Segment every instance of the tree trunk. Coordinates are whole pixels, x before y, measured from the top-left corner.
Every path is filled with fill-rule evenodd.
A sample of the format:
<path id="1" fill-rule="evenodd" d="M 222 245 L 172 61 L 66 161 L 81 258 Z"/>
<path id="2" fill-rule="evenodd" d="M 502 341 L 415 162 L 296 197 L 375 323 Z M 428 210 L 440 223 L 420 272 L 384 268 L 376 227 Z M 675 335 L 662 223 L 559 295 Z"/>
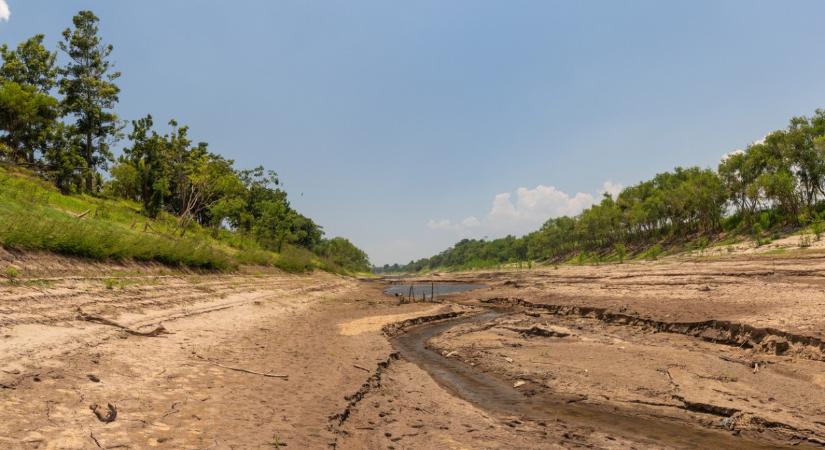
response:
<path id="1" fill-rule="evenodd" d="M 94 177 L 95 169 L 93 165 L 93 147 L 92 136 L 91 132 L 88 132 L 86 138 L 86 147 L 84 156 L 86 161 L 87 166 L 87 170 L 85 176 L 85 185 L 86 192 L 90 194 L 93 193 L 94 185 Z"/>

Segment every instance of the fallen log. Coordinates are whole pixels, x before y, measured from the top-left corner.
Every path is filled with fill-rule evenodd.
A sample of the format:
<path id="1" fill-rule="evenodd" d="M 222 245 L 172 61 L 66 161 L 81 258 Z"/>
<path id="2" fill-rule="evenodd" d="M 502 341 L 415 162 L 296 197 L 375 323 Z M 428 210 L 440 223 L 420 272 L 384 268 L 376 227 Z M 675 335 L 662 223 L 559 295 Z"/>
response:
<path id="1" fill-rule="evenodd" d="M 165 334 L 171 334 L 161 323 L 154 329 L 150 331 L 144 332 L 132 329 L 109 319 L 99 316 L 86 313 L 79 308 L 78 309 L 78 319 L 80 320 L 92 322 L 119 328 L 132 335 L 146 337 L 156 337 Z"/>

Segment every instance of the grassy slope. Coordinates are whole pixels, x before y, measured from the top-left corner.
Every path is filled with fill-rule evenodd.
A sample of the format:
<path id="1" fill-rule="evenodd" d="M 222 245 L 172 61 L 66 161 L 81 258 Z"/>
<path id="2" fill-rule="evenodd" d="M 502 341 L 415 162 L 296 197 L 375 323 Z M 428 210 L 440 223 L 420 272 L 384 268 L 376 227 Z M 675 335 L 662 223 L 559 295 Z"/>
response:
<path id="1" fill-rule="evenodd" d="M 321 268 L 327 270 L 336 269 L 304 249 L 290 249 L 280 255 L 260 249 L 253 241 L 224 230 L 218 232 L 194 225 L 187 230 L 184 238 L 176 228 L 177 221 L 174 216 L 163 214 L 154 221 L 140 214 L 140 205 L 130 201 L 104 199 L 83 195 L 71 196 L 63 195 L 48 183 L 20 169 L 0 167 L 0 244 L 7 248 L 51 251 L 60 254 L 98 259 L 154 261 L 166 264 L 213 270 L 230 270 L 241 264 L 273 265 L 294 272 Z"/>

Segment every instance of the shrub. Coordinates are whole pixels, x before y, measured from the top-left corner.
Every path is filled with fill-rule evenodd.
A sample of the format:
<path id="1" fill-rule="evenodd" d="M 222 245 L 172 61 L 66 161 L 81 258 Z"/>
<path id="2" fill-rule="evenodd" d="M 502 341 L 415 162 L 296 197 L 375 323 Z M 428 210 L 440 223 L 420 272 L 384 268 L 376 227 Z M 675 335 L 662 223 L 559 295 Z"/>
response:
<path id="1" fill-rule="evenodd" d="M 648 249 L 645 254 L 646 257 L 651 260 L 657 260 L 660 255 L 661 255 L 663 251 L 661 245 L 657 244 L 655 244 Z"/>
<path id="2" fill-rule="evenodd" d="M 315 268 L 314 260 L 314 256 L 310 251 L 300 248 L 288 245 L 285 245 L 281 253 L 277 255 L 274 264 L 277 267 L 287 272 L 296 273 L 308 272 Z"/>
<path id="3" fill-rule="evenodd" d="M 825 230 L 825 226 L 823 225 L 823 221 L 819 219 L 812 221 L 810 229 L 815 236 L 815 241 L 820 241 L 822 235 Z"/>
<path id="4" fill-rule="evenodd" d="M 618 258 L 619 262 L 619 263 L 623 263 L 627 253 L 627 249 L 624 243 L 617 243 L 614 245 L 614 249 Z"/>
<path id="5" fill-rule="evenodd" d="M 14 282 L 18 279 L 19 275 L 19 270 L 14 266 L 10 266 L 12 265 L 6 267 L 5 271 L 5 275 L 9 280 L 10 282 Z"/>

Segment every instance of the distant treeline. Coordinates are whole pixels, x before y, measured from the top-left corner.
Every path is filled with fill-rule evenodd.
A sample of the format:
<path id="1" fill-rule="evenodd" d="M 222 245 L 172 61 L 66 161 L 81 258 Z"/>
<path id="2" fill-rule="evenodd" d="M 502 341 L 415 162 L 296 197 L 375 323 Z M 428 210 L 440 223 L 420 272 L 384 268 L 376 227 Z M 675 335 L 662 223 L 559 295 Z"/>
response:
<path id="1" fill-rule="evenodd" d="M 128 127 L 115 112 L 120 92 L 117 81 L 121 74 L 114 70 L 111 57 L 114 48 L 99 37 L 98 18 L 90 11 L 82 11 L 73 18 L 73 27 L 64 30 L 56 52 L 44 47 L 44 35 L 37 35 L 13 48 L 3 45 L 0 49 L 0 156 L 6 163 L 26 167 L 51 182 L 65 194 L 78 193 L 138 201 L 147 217 L 154 218 L 163 211 L 178 216 L 181 235 L 192 224 L 219 229 L 226 229 L 254 238 L 264 249 L 280 252 L 287 246 L 301 247 L 338 262 L 348 270 L 369 270 L 367 255 L 344 238 L 324 239 L 321 227 L 291 207 L 275 173 L 264 169 L 237 170 L 232 161 L 210 151 L 206 143 L 193 143 L 189 136 L 189 129 L 171 120 L 168 132 L 158 133 L 151 115 L 132 121 Z M 128 144 L 119 158 L 115 159 L 111 148 L 126 136 Z M 108 170 L 109 178 L 102 176 Z"/>
<path id="2" fill-rule="evenodd" d="M 723 232 L 751 235 L 759 243 L 771 229 L 811 226 L 821 234 L 825 195 L 825 110 L 820 109 L 811 117 L 794 117 L 786 129 L 775 131 L 759 142 L 726 156 L 716 170 L 678 167 L 671 172 L 660 173 L 650 180 L 625 188 L 614 198 L 606 193 L 600 202 L 574 217 L 551 218 L 538 230 L 520 238 L 509 236 L 491 241 L 465 239 L 440 254 L 403 265 L 387 265 L 376 270 L 391 272 L 412 272 L 440 268 L 478 268 L 528 261 L 560 261 L 576 257 L 582 259 L 610 255 L 621 261 L 628 252 L 652 247 L 659 249 L 659 243 L 695 241 L 703 245 Z"/>

